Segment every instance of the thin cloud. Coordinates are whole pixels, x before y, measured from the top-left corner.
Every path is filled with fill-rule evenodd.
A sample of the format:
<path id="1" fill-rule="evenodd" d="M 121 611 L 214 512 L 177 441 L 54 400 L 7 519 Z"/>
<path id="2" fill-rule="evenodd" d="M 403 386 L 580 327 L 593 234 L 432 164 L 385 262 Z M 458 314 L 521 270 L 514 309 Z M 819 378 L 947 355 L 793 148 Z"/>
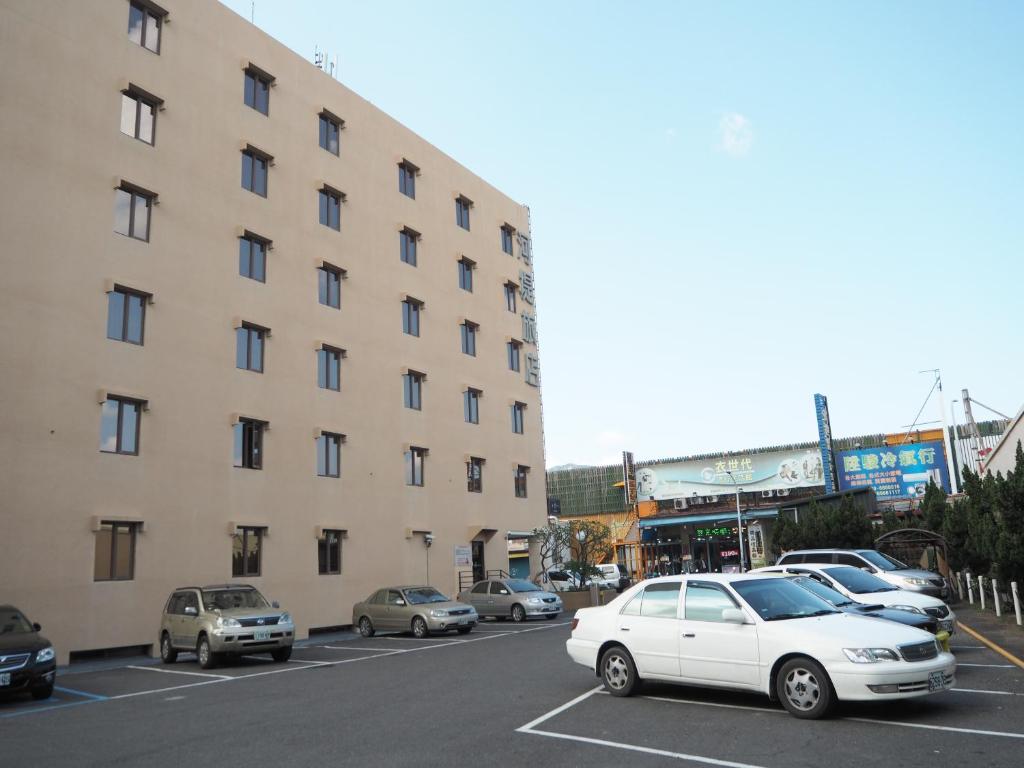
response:
<path id="1" fill-rule="evenodd" d="M 742 157 L 748 154 L 752 147 L 754 139 L 753 127 L 751 121 L 743 115 L 738 113 L 725 113 L 719 121 L 719 138 L 718 149 L 734 157 Z"/>

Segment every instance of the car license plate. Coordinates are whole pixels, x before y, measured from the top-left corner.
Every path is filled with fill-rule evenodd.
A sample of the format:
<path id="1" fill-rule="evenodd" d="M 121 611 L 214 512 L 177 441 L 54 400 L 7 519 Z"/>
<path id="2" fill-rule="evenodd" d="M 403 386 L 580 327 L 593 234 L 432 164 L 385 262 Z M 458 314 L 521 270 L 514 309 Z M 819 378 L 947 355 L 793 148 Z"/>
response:
<path id="1" fill-rule="evenodd" d="M 11 681 L 11 677 L 10 673 L 0 673 L 0 687 L 4 687 L 9 686 Z"/>
<path id="2" fill-rule="evenodd" d="M 270 640 L 271 633 L 269 629 L 255 629 L 254 632 L 254 640 L 259 641 L 266 640 Z"/>
<path id="3" fill-rule="evenodd" d="M 945 685 L 944 678 L 944 673 L 940 671 L 941 672 L 936 672 L 930 673 L 928 682 L 929 684 L 929 691 L 935 691 L 944 689 Z"/>

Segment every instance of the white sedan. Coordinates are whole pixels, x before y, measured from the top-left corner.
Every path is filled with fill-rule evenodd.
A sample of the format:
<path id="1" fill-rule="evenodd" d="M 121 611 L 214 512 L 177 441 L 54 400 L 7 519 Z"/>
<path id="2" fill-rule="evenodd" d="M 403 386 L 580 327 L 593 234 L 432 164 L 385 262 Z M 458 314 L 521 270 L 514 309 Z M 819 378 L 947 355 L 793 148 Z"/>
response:
<path id="1" fill-rule="evenodd" d="M 837 700 L 884 700 L 917 697 L 951 688 L 955 683 L 956 660 L 950 653 L 943 651 L 933 635 L 913 627 L 842 613 L 804 588 L 773 576 L 726 574 L 693 574 L 652 579 L 636 585 L 605 606 L 580 609 L 574 617 L 567 651 L 572 660 L 596 672 L 613 696 L 630 696 L 644 679 L 710 687 L 757 691 L 779 700 L 790 713 L 801 718 L 820 718 L 829 712 Z"/>
<path id="2" fill-rule="evenodd" d="M 939 628 L 951 634 L 955 633 L 956 615 L 941 599 L 919 592 L 901 589 L 859 568 L 846 565 L 808 564 L 792 564 L 755 569 L 749 573 L 789 573 L 805 575 L 833 588 L 852 600 L 867 604 L 879 604 L 889 608 L 897 608 L 931 616 L 939 620 Z"/>

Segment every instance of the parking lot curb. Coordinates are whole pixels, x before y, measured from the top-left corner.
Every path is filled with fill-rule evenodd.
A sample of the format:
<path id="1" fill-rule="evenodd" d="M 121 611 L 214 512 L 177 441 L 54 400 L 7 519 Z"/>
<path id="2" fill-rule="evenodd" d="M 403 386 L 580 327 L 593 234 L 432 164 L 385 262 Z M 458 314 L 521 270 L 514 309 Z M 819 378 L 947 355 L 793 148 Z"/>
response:
<path id="1" fill-rule="evenodd" d="M 1024 670 L 1024 661 L 1015 656 L 962 622 L 958 620 L 959 627 L 976 639 L 1019 667 Z"/>

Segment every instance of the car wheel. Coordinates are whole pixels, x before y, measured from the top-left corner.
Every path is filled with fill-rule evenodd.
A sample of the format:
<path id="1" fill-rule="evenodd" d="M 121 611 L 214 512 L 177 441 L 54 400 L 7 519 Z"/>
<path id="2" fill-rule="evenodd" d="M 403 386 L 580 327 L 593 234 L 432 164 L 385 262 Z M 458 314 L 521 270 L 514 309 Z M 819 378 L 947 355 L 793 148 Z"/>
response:
<path id="1" fill-rule="evenodd" d="M 173 664 L 177 659 L 177 652 L 173 647 L 170 640 L 169 634 L 165 632 L 161 637 L 160 652 L 161 661 L 166 664 Z"/>
<path id="2" fill-rule="evenodd" d="M 416 616 L 412 622 L 412 631 L 414 636 L 418 638 L 426 638 L 429 634 L 429 630 L 426 622 L 422 617 Z"/>
<path id="3" fill-rule="evenodd" d="M 216 665 L 216 656 L 211 650 L 208 638 L 204 635 L 198 640 L 196 652 L 200 667 L 204 669 L 210 669 Z"/>
<path id="4" fill-rule="evenodd" d="M 639 681 L 634 663 L 629 653 L 621 646 L 613 646 L 604 653 L 600 662 L 601 675 L 606 687 L 613 696 L 630 696 L 637 688 Z"/>
<path id="5" fill-rule="evenodd" d="M 817 662 L 805 657 L 798 657 L 786 662 L 779 671 L 776 680 L 776 693 L 786 710 L 796 717 L 806 719 L 816 719 L 826 716 L 831 710 L 835 702 L 835 695 L 826 672 Z"/>
<path id="6" fill-rule="evenodd" d="M 365 638 L 369 638 L 375 636 L 375 630 L 371 621 L 368 617 L 364 616 L 359 619 L 358 628 L 361 635 Z"/>
<path id="7" fill-rule="evenodd" d="M 272 658 L 277 662 L 286 662 L 290 659 L 292 652 L 292 646 L 284 646 L 273 650 L 271 653 Z"/>
<path id="8" fill-rule="evenodd" d="M 50 698 L 53 692 L 53 683 L 50 683 L 30 690 L 31 695 L 34 700 L 44 700 Z"/>
<path id="9" fill-rule="evenodd" d="M 522 622 L 526 619 L 526 612 L 522 605 L 517 604 L 513 605 L 511 613 L 512 620 L 517 623 Z"/>
<path id="10" fill-rule="evenodd" d="M 458 634 L 463 635 L 467 634 L 472 631 L 472 627 L 459 627 L 457 630 Z"/>

